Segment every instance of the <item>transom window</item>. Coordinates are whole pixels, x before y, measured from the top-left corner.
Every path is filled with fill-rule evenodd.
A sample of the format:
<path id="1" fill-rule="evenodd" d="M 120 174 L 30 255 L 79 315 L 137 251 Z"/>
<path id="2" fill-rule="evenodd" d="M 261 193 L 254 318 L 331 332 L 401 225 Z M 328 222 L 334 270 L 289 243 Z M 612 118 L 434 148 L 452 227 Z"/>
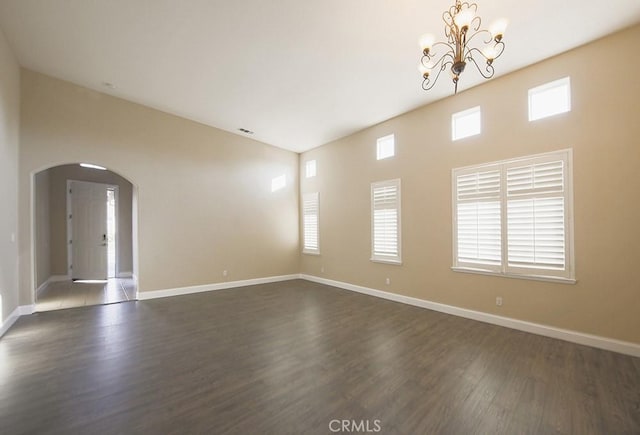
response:
<path id="1" fill-rule="evenodd" d="M 480 105 L 472 108 L 452 114 L 452 140 L 457 140 L 477 135 L 481 133 L 481 110 Z"/>
<path id="2" fill-rule="evenodd" d="M 306 178 L 308 178 L 315 177 L 317 172 L 317 165 L 316 160 L 310 160 L 305 162 L 305 172 Z"/>
<path id="3" fill-rule="evenodd" d="M 390 135 L 386 136 L 377 139 L 377 160 L 380 160 L 392 157 L 395 155 L 395 138 L 394 133 Z"/>
<path id="4" fill-rule="evenodd" d="M 533 88 L 528 91 L 529 112 L 529 121 L 532 121 L 571 111 L 571 102 L 570 81 L 569 76 L 561 79 Z"/>

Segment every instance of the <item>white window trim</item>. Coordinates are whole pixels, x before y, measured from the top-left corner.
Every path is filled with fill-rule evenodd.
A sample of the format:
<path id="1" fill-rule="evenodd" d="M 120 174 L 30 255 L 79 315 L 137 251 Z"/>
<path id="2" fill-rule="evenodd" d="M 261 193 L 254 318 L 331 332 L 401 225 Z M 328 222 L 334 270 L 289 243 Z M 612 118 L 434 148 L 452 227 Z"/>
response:
<path id="1" fill-rule="evenodd" d="M 371 183 L 371 256 L 370 261 L 374 262 L 398 265 L 402 265 L 402 248 L 401 243 L 402 239 L 401 230 L 402 225 L 401 212 L 401 179 L 393 179 L 384 181 Z M 381 187 L 385 187 L 388 186 L 396 186 L 397 188 L 396 208 L 397 212 L 397 245 L 398 255 L 394 256 L 391 256 L 375 254 L 374 245 L 374 216 L 375 212 L 374 207 L 374 190 Z"/>
<path id="2" fill-rule="evenodd" d="M 302 226 L 303 248 L 302 253 L 312 255 L 320 255 L 320 221 L 319 210 L 320 206 L 319 201 L 319 192 L 314 192 L 312 193 L 308 193 L 303 195 L 302 208 Z M 305 198 L 314 198 L 316 205 L 316 212 L 317 226 L 316 231 L 317 245 L 317 249 L 311 249 L 306 247 L 305 232 L 306 232 L 304 216 L 304 210 Z"/>
<path id="3" fill-rule="evenodd" d="M 576 284 L 575 273 L 573 195 L 573 156 L 572 149 L 567 149 L 478 165 L 452 169 L 452 215 L 453 219 L 452 236 L 453 241 L 452 257 L 452 270 L 457 272 L 472 273 L 495 276 L 572 284 Z M 507 195 L 504 183 L 507 167 L 532 161 L 552 161 L 562 159 L 566 165 L 564 181 L 565 192 L 565 270 L 561 273 L 554 274 L 550 269 L 541 269 L 539 273 L 535 273 L 533 268 L 520 268 L 508 265 L 507 255 L 508 241 L 507 231 L 508 227 L 506 213 Z M 502 259 L 500 267 L 492 267 L 485 265 L 459 262 L 457 256 L 458 252 L 457 239 L 457 197 L 456 180 L 458 175 L 468 173 L 494 169 L 501 166 L 501 205 Z"/>
<path id="4" fill-rule="evenodd" d="M 451 114 L 451 140 L 456 141 L 480 135 L 482 132 L 482 115 L 481 106 L 477 106 L 458 112 Z M 476 113 L 479 115 L 480 121 L 479 131 L 476 133 L 470 134 L 463 136 L 456 136 L 456 127 L 457 121 L 461 118 L 463 118 Z"/>
<path id="5" fill-rule="evenodd" d="M 571 90 L 570 75 L 535 87 L 528 90 L 528 121 L 533 122 L 571 112 L 572 108 L 571 95 Z M 534 118 L 532 117 L 533 113 L 533 96 L 548 90 L 560 87 L 561 86 L 566 86 L 567 98 L 567 110 L 547 115 Z"/>

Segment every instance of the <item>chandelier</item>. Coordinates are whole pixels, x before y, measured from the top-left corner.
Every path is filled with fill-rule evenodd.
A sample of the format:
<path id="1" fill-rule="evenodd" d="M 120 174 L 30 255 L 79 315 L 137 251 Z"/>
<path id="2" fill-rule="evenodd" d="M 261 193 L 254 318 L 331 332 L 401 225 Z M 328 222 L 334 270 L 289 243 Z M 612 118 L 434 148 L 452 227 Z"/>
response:
<path id="1" fill-rule="evenodd" d="M 481 19 L 477 14 L 478 4 L 456 0 L 454 5 L 442 14 L 442 18 L 445 24 L 445 29 L 446 42 L 438 42 L 434 44 L 435 37 L 429 34 L 423 35 L 420 40 L 423 55 L 419 67 L 423 79 L 422 88 L 429 91 L 435 84 L 443 71 L 449 66 L 451 72 L 456 94 L 459 78 L 467 64 L 473 64 L 485 79 L 493 78 L 494 72 L 493 61 L 499 57 L 504 50 L 503 36 L 507 23 L 505 19 L 498 20 L 490 26 L 489 30 L 484 29 L 480 30 Z"/>

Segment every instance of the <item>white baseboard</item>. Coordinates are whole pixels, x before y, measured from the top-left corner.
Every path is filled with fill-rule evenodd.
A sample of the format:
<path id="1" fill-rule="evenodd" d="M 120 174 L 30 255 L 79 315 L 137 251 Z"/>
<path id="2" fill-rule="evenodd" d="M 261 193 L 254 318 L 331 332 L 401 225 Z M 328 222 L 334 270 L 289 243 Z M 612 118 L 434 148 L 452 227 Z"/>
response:
<path id="1" fill-rule="evenodd" d="M 28 305 L 24 306 L 18 306 L 8 317 L 3 323 L 0 327 L 0 337 L 2 337 L 16 321 L 20 316 L 32 314 L 35 310 L 35 305 Z"/>
<path id="2" fill-rule="evenodd" d="M 573 331 L 496 315 L 429 301 L 347 283 L 304 274 L 300 274 L 300 278 L 310 281 L 328 285 L 385 299 L 449 314 L 522 331 L 606 350 L 633 356 L 640 357 L 640 345 L 635 343 L 627 342 L 589 334 Z"/>
<path id="3" fill-rule="evenodd" d="M 49 283 L 56 282 L 67 281 L 71 278 L 67 275 L 52 275 L 36 289 L 36 295 L 40 295 L 42 291 Z"/>
<path id="4" fill-rule="evenodd" d="M 36 290 L 36 295 L 39 296 L 41 295 L 41 293 L 44 289 L 50 282 L 50 280 L 48 279 L 40 285 Z"/>
<path id="5" fill-rule="evenodd" d="M 275 276 L 270 277 L 251 279 L 193 286 L 169 289 L 150 291 L 138 291 L 138 300 L 145 300 L 168 297 L 203 292 L 219 290 L 253 285 L 277 282 L 291 280 L 300 278 L 300 274 L 293 274 L 289 275 Z"/>

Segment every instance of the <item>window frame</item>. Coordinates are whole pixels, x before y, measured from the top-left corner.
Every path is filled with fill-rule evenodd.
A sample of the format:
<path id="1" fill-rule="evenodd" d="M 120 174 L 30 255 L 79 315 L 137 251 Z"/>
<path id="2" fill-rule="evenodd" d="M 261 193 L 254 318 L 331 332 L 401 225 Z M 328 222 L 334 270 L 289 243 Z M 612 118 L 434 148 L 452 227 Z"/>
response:
<path id="1" fill-rule="evenodd" d="M 533 122 L 571 112 L 572 111 L 571 90 L 571 84 L 570 75 L 562 78 L 528 89 L 528 121 Z M 534 118 L 533 115 L 533 97 L 543 93 L 561 87 L 566 87 L 567 106 L 566 110 L 561 111 Z"/>
<path id="2" fill-rule="evenodd" d="M 303 194 L 302 199 L 302 243 L 303 247 L 302 252 L 303 254 L 318 255 L 320 254 L 320 231 L 319 210 L 320 206 L 319 201 L 319 192 L 312 192 Z M 309 200 L 315 200 L 316 233 L 316 248 L 308 248 L 307 245 L 306 235 L 307 231 L 306 218 L 306 202 Z"/>
<path id="3" fill-rule="evenodd" d="M 371 261 L 376 262 L 399 265 L 402 264 L 402 257 L 401 214 L 401 178 L 394 179 L 376 182 L 372 182 L 370 191 L 371 199 Z M 375 236 L 375 214 L 376 206 L 374 197 L 376 189 L 392 186 L 396 187 L 395 209 L 397 214 L 396 221 L 396 237 L 397 255 L 387 255 L 376 253 L 375 248 L 376 243 Z"/>
<path id="4" fill-rule="evenodd" d="M 376 160 L 383 160 L 395 157 L 396 153 L 395 142 L 395 134 L 393 133 L 388 135 L 378 138 L 376 142 Z M 382 150 L 387 141 L 391 141 L 392 154 L 382 156 Z"/>
<path id="5" fill-rule="evenodd" d="M 456 141 L 477 136 L 479 136 L 482 132 L 482 113 L 481 106 L 479 105 L 451 114 L 451 140 Z M 460 119 L 471 115 L 475 115 L 477 112 L 479 119 L 478 132 L 463 136 L 456 136 L 456 126 Z"/>
<path id="6" fill-rule="evenodd" d="M 573 206 L 573 153 L 571 148 L 552 152 L 526 156 L 517 158 L 452 169 L 452 264 L 452 270 L 459 272 L 475 273 L 514 278 L 561 282 L 571 284 L 575 283 L 574 223 Z M 509 242 L 507 208 L 509 200 L 506 181 L 507 169 L 515 167 L 540 164 L 555 161 L 563 161 L 563 188 L 561 192 L 564 199 L 564 269 L 510 265 L 508 253 Z M 500 205 L 501 257 L 500 264 L 495 267 L 477 262 L 470 262 L 460 261 L 458 257 L 458 202 L 457 177 L 461 175 L 492 170 L 500 168 Z M 522 198 L 543 198 L 552 194 L 548 192 L 541 192 L 537 197 L 534 193 L 528 194 L 523 194 Z"/>

